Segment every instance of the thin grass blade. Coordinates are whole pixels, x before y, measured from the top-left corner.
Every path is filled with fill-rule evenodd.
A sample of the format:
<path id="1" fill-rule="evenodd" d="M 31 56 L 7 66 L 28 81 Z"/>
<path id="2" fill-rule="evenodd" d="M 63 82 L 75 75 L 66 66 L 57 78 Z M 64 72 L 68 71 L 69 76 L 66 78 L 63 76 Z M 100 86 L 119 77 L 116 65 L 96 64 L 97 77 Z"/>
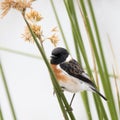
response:
<path id="1" fill-rule="evenodd" d="M 33 58 L 38 59 L 43 59 L 39 56 L 35 55 L 23 52 L 11 49 L 5 47 L 1 47 L 0 45 L 0 51 L 8 52 L 11 53 L 20 55 Z"/>
<path id="2" fill-rule="evenodd" d="M 0 120 L 4 120 L 3 113 L 2 112 L 1 105 L 0 107 Z"/>
<path id="3" fill-rule="evenodd" d="M 0 71 L 4 85 L 6 92 L 8 100 L 10 107 L 12 115 L 14 120 L 17 120 L 16 112 L 15 111 L 14 106 L 12 102 L 11 96 L 9 90 L 6 79 L 4 71 L 1 63 L 0 64 Z"/>

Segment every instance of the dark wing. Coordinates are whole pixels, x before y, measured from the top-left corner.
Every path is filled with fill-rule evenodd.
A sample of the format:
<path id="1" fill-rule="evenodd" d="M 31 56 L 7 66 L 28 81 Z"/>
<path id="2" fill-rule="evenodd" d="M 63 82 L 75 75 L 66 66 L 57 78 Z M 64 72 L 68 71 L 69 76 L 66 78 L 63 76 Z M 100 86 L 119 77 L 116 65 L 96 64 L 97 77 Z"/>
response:
<path id="1" fill-rule="evenodd" d="M 61 62 L 60 66 L 62 69 L 70 75 L 71 75 L 77 78 L 83 82 L 90 84 L 91 86 L 95 87 L 95 85 L 89 78 L 80 65 L 76 60 L 73 59 L 68 62 L 62 63 Z"/>

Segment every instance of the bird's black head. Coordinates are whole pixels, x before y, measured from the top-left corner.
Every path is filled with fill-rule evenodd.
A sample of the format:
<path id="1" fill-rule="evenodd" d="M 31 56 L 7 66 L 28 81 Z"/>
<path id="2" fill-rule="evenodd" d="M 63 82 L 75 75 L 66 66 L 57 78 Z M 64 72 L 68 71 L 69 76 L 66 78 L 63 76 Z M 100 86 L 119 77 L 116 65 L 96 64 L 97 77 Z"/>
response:
<path id="1" fill-rule="evenodd" d="M 67 50 L 61 47 L 56 47 L 58 48 L 53 49 L 51 57 L 51 62 L 50 60 L 51 64 L 59 64 L 65 61 L 69 54 Z"/>

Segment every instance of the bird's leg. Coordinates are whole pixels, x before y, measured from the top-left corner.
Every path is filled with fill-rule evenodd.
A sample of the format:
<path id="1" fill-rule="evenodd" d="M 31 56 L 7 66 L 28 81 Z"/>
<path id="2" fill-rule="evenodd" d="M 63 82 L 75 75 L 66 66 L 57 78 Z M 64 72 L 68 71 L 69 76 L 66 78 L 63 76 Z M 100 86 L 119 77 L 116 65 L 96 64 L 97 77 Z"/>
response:
<path id="1" fill-rule="evenodd" d="M 69 106 L 70 104 L 70 107 L 69 111 L 72 111 L 73 110 L 71 106 L 72 106 L 72 103 L 75 96 L 75 93 L 74 93 L 71 100 Z"/>
<path id="2" fill-rule="evenodd" d="M 72 104 L 73 100 L 75 96 L 75 93 L 74 93 L 70 102 L 70 107 Z"/>
<path id="3" fill-rule="evenodd" d="M 54 96 L 56 92 L 54 88 L 53 90 L 53 94 Z"/>

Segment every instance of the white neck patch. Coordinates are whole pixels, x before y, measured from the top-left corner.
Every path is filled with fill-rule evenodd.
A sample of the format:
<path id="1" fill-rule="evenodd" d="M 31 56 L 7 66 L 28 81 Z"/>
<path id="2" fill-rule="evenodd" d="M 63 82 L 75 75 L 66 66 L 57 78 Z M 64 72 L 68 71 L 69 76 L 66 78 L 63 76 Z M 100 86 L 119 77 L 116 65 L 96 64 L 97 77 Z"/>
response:
<path id="1" fill-rule="evenodd" d="M 72 60 L 72 58 L 69 54 L 68 56 L 65 61 L 66 62 L 70 62 L 68 61 Z"/>

